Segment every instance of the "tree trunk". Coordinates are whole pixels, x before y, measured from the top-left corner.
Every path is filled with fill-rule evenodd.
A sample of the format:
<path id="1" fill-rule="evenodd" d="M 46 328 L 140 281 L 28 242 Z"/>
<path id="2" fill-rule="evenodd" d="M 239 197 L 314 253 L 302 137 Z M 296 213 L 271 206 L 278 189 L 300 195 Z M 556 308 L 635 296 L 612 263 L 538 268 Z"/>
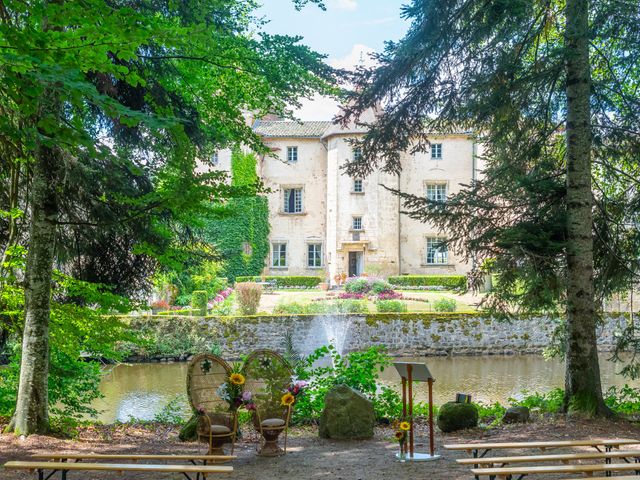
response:
<path id="1" fill-rule="evenodd" d="M 589 0 L 566 0 L 566 24 L 565 39 L 567 79 L 566 89 L 567 99 L 566 150 L 567 172 L 567 293 L 566 347 L 565 410 L 570 413 L 601 415 L 610 413 L 603 401 L 597 352 L 596 329 L 597 321 L 595 307 L 593 283 L 593 262 L 591 164 L 590 156 L 592 140 L 590 120 L 590 67 L 588 37 L 589 31 L 588 16 Z"/>
<path id="2" fill-rule="evenodd" d="M 40 146 L 33 164 L 33 173 L 31 187 L 31 220 L 29 244 L 25 276 L 25 321 L 22 347 L 20 376 L 16 408 L 9 430 L 21 435 L 47 432 L 48 425 L 49 322 L 52 273 L 53 267 L 58 209 L 56 193 L 56 172 L 60 164 L 60 153 L 55 147 Z"/>

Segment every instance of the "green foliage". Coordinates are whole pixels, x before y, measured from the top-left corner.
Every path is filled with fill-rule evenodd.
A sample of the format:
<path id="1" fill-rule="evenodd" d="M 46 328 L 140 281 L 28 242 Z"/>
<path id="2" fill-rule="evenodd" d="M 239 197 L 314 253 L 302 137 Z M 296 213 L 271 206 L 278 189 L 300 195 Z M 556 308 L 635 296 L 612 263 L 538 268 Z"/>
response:
<path id="1" fill-rule="evenodd" d="M 313 288 L 318 286 L 323 280 L 321 277 L 313 276 L 263 276 L 265 277 L 257 276 L 238 276 L 235 282 L 259 282 L 263 280 L 269 282 L 275 282 L 277 288 Z"/>
<path id="2" fill-rule="evenodd" d="M 53 300 L 50 327 L 50 371 L 48 388 L 50 415 L 77 422 L 83 415 L 93 415 L 97 413 L 89 404 L 100 396 L 98 387 L 101 379 L 101 360 L 115 361 L 123 359 L 124 352 L 117 349 L 119 342 L 135 343 L 137 339 L 122 321 L 115 314 L 129 312 L 129 301 L 113 294 L 104 286 L 78 281 L 60 273 L 55 273 L 55 285 L 58 299 Z M 0 415 L 11 415 L 15 406 L 21 355 L 19 331 L 13 331 L 9 365 L 0 371 Z M 3 310 L 0 314 L 21 312 L 23 305 L 23 291 L 15 286 L 2 292 L 11 310 Z M 70 303 L 68 299 L 73 299 L 75 303 Z"/>
<path id="3" fill-rule="evenodd" d="M 356 278 L 354 279 L 350 279 L 345 283 L 344 288 L 345 292 L 350 293 L 366 294 L 371 290 L 371 286 L 370 281 L 366 278 Z"/>
<path id="4" fill-rule="evenodd" d="M 379 374 L 391 365 L 391 358 L 382 347 L 373 347 L 361 352 L 352 352 L 342 357 L 332 345 L 319 348 L 309 356 L 297 363 L 296 374 L 299 378 L 310 382 L 304 394 L 296 402 L 294 417 L 295 422 L 312 422 L 318 420 L 324 407 L 324 398 L 329 389 L 336 385 L 341 384 L 347 385 L 361 392 L 373 402 L 376 418 L 380 420 L 385 419 L 389 420 L 399 418 L 402 410 L 400 395 L 394 390 L 386 386 L 381 386 L 379 380 Z M 414 416 L 426 416 L 428 412 L 428 405 L 423 402 L 415 402 L 414 407 Z"/>
<path id="5" fill-rule="evenodd" d="M 466 289 L 467 285 L 467 277 L 463 275 L 402 275 L 400 276 L 392 276 L 388 278 L 388 282 L 393 285 L 399 287 L 442 287 L 447 289 L 458 290 Z"/>
<path id="6" fill-rule="evenodd" d="M 626 384 L 622 387 L 611 386 L 605 393 L 605 404 L 615 412 L 626 415 L 636 415 L 640 414 L 640 390 Z"/>
<path id="7" fill-rule="evenodd" d="M 538 392 L 530 393 L 526 391 L 522 392 L 524 397 L 521 400 L 509 399 L 510 403 L 515 406 L 517 405 L 539 410 L 542 413 L 556 413 L 562 411 L 564 399 L 564 391 L 560 388 L 556 388 L 546 393 L 540 393 Z"/>
<path id="8" fill-rule="evenodd" d="M 319 301 L 303 304 L 297 302 L 281 303 L 274 307 L 273 313 L 278 315 L 285 314 L 297 315 L 304 314 L 346 314 L 351 313 L 355 314 L 368 312 L 367 302 L 364 300 L 340 299 L 333 301 Z"/>
<path id="9" fill-rule="evenodd" d="M 406 303 L 399 300 L 377 300 L 375 303 L 377 311 L 382 313 L 387 312 L 407 312 L 408 308 Z"/>
<path id="10" fill-rule="evenodd" d="M 225 275 L 230 281 L 235 282 L 239 276 L 259 275 L 263 269 L 269 252 L 268 236 L 269 232 L 269 216 L 267 198 L 258 195 L 262 187 L 257 174 L 257 160 L 255 155 L 250 153 L 243 153 L 239 148 L 233 150 L 231 162 L 232 178 L 232 185 L 243 190 L 242 195 L 231 199 L 226 204 L 218 206 L 217 218 L 210 221 L 205 228 L 206 238 L 211 242 L 222 259 Z"/>
<path id="11" fill-rule="evenodd" d="M 192 292 L 192 296 L 191 305 L 194 312 L 202 316 L 206 316 L 207 313 L 208 295 L 207 291 L 201 290 L 196 290 Z"/>
<path id="12" fill-rule="evenodd" d="M 246 315 L 255 315 L 258 309 L 262 292 L 262 286 L 252 282 L 248 282 L 244 283 L 237 283 L 235 286 L 235 290 L 236 300 L 241 314 Z"/>
<path id="13" fill-rule="evenodd" d="M 457 303 L 455 299 L 452 299 L 443 297 L 436 299 L 433 303 L 433 307 L 436 312 L 455 312 L 457 308 Z"/>

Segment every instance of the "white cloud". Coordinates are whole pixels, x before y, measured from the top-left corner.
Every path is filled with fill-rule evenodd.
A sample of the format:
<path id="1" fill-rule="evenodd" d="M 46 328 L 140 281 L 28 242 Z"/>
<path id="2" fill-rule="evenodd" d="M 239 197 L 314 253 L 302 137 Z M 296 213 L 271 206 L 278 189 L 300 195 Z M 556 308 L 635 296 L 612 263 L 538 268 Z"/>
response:
<path id="1" fill-rule="evenodd" d="M 350 52 L 345 57 L 334 59 L 329 58 L 328 62 L 332 67 L 352 70 L 361 64 L 368 67 L 375 65 L 369 54 L 375 53 L 374 49 L 363 44 L 354 44 Z"/>
<path id="2" fill-rule="evenodd" d="M 328 8 L 336 8 L 336 9 L 352 11 L 356 10 L 358 6 L 357 0 L 330 0 L 327 2 Z"/>
<path id="3" fill-rule="evenodd" d="M 311 99 L 303 99 L 301 102 L 302 106 L 294 111 L 296 117 L 302 120 L 331 120 L 339 111 L 339 106 L 337 102 L 330 98 L 316 95 Z M 328 59 L 328 62 L 331 67 L 352 70 L 361 64 L 367 67 L 375 66 L 375 62 L 369 57 L 375 50 L 363 44 L 354 44 L 350 52 L 343 57 L 339 58 Z"/>

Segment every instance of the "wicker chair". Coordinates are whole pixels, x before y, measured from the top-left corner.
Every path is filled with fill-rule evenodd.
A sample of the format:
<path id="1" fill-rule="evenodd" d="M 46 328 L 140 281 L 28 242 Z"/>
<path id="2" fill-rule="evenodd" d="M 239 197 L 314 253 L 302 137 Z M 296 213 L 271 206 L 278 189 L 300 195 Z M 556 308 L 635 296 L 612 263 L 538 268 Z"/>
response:
<path id="1" fill-rule="evenodd" d="M 245 391 L 251 392 L 253 401 L 256 407 L 252 414 L 253 423 L 261 438 L 259 456 L 277 456 L 286 454 L 288 429 L 292 411 L 292 406 L 283 406 L 281 402 L 282 396 L 291 382 L 292 376 L 291 368 L 286 360 L 276 352 L 269 350 L 257 350 L 248 356 L 244 364 L 243 370 L 246 378 Z M 284 432 L 284 450 L 278 446 L 278 438 Z"/>
<path id="2" fill-rule="evenodd" d="M 204 411 L 198 415 L 197 428 L 197 434 L 200 441 L 208 443 L 209 447 L 208 455 L 224 455 L 224 443 L 231 443 L 231 455 L 234 450 L 238 424 L 237 412 L 229 409 L 229 404 L 216 393 L 217 389 L 226 382 L 231 371 L 230 366 L 221 358 L 212 354 L 202 354 L 194 357 L 189 364 L 187 379 L 187 390 L 190 403 L 195 411 Z"/>

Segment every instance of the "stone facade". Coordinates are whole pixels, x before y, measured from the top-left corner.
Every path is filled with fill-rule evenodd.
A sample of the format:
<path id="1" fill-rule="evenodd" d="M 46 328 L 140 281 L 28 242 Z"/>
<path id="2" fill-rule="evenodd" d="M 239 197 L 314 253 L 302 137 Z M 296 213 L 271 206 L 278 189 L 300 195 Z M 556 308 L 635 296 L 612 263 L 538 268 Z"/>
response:
<path id="1" fill-rule="evenodd" d="M 381 185 L 418 195 L 426 195 L 428 188 L 432 195 L 446 196 L 459 190 L 461 184 L 469 184 L 478 174 L 476 143 L 471 135 L 464 133 L 435 136 L 429 139 L 432 145 L 427 152 L 401 155 L 402 171 L 399 176 L 377 171 L 365 178 L 351 178 L 343 172 L 344 165 L 360 152 L 352 143 L 367 132 L 357 125 L 342 127 L 329 122 L 262 121 L 255 121 L 254 129 L 271 149 L 273 155 L 264 155 L 259 162 L 259 175 L 270 191 L 268 195 L 271 231 L 270 237 L 271 251 L 263 272 L 268 275 L 316 275 L 330 281 L 338 274 L 357 275 L 364 272 L 376 275 L 423 274 L 464 274 L 472 267 L 437 244 L 447 236 L 432 225 L 421 223 L 401 214 L 400 200 Z M 229 151 L 221 151 L 218 156 L 218 169 L 229 169 Z M 299 203 L 287 201 L 291 195 L 299 195 Z M 373 114 L 360 120 L 369 123 Z"/>
<path id="2" fill-rule="evenodd" d="M 251 351 L 263 348 L 271 349 L 284 353 L 286 336 L 290 336 L 295 346 L 304 354 L 309 354 L 318 347 L 332 343 L 342 352 L 363 350 L 375 345 L 385 345 L 391 355 L 399 356 L 490 355 L 539 353 L 548 346 L 558 322 L 542 317 L 523 318 L 508 323 L 489 318 L 481 314 L 364 314 L 360 315 L 332 315 L 268 316 L 213 318 L 175 317 L 135 317 L 131 319 L 132 327 L 151 343 L 156 341 L 163 344 L 176 343 L 183 349 L 170 355 L 172 359 L 186 359 L 189 355 L 210 350 L 215 344 L 220 347 L 225 358 L 239 358 Z M 598 341 L 601 351 L 611 351 L 615 344 L 614 332 L 621 330 L 626 320 L 623 315 L 608 317 L 598 332 Z M 139 361 L 145 358 L 132 358 Z M 155 358 L 162 355 L 150 355 Z"/>

